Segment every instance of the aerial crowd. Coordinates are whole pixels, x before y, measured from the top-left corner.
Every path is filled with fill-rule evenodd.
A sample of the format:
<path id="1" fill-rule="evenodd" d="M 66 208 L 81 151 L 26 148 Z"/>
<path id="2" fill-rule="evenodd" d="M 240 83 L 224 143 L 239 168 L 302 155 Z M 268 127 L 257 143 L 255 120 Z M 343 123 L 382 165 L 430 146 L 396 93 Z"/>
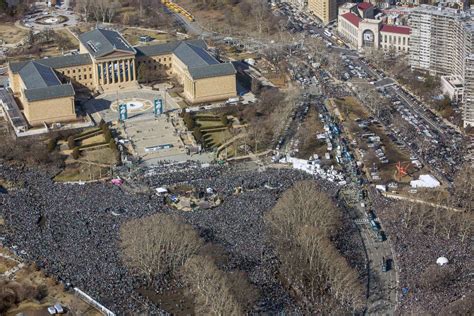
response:
<path id="1" fill-rule="evenodd" d="M 159 309 L 135 291 L 145 285 L 145 280 L 130 273 L 121 260 L 119 228 L 125 221 L 157 212 L 176 212 L 196 228 L 205 239 L 222 246 L 229 255 L 228 269 L 237 269 L 247 272 L 252 282 L 265 291 L 257 305 L 263 310 L 280 310 L 292 305 L 290 297 L 272 274 L 275 257 L 266 247 L 262 214 L 273 207 L 281 192 L 299 180 L 307 179 L 308 175 L 292 170 L 280 170 L 244 171 L 222 166 L 211 166 L 206 168 L 190 163 L 172 166 L 164 164 L 146 172 L 141 171 L 130 180 L 136 186 L 147 186 L 151 188 L 185 182 L 200 190 L 210 188 L 224 198 L 224 202 L 215 209 L 190 212 L 181 212 L 170 208 L 163 203 L 163 199 L 151 191 L 147 194 L 138 194 L 109 183 L 73 184 L 55 183 L 48 174 L 23 168 L 0 166 L 0 178 L 10 182 L 10 187 L 5 194 L 0 194 L 0 214 L 4 219 L 7 227 L 2 243 L 11 248 L 22 258 L 36 263 L 38 267 L 69 287 L 76 287 L 84 291 L 106 307 L 119 314 L 135 312 L 159 313 Z M 334 196 L 337 188 L 329 183 L 325 189 Z M 235 187 L 242 187 L 241 193 L 235 194 Z"/>

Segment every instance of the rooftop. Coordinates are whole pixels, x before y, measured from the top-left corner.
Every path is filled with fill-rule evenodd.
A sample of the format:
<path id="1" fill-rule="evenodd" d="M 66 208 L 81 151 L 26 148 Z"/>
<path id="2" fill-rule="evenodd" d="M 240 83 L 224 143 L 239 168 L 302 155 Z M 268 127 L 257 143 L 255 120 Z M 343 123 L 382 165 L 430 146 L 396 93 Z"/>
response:
<path id="1" fill-rule="evenodd" d="M 166 54 L 173 54 L 182 62 L 187 66 L 190 74 L 193 79 L 199 79 L 217 76 L 231 75 L 236 73 L 234 66 L 230 63 L 221 63 L 208 53 L 206 43 L 202 40 L 190 40 L 186 41 L 178 41 L 161 44 L 146 46 L 141 46 L 135 47 L 139 56 L 154 56 Z"/>
<path id="2" fill-rule="evenodd" d="M 357 4 L 358 9 L 362 10 L 363 11 L 367 10 L 368 9 L 373 7 L 374 6 L 370 3 L 366 2 L 362 2 Z"/>
<path id="3" fill-rule="evenodd" d="M 34 62 L 29 62 L 18 72 L 21 78 L 27 89 L 31 89 L 42 88 L 53 86 L 60 85 L 61 83 L 54 71 L 49 67 L 33 61 Z"/>
<path id="4" fill-rule="evenodd" d="M 135 47 L 138 56 L 156 56 L 165 54 L 169 54 L 173 53 L 176 48 L 182 43 L 185 43 L 205 49 L 207 49 L 206 43 L 202 40 L 187 40 L 185 41 L 176 41 L 159 44 L 154 45 L 142 46 L 137 46 Z"/>
<path id="5" fill-rule="evenodd" d="M 424 4 L 422 4 L 417 7 L 411 9 L 411 13 L 421 13 L 433 15 L 449 17 L 456 18 L 467 18 L 472 17 L 472 14 L 470 10 L 462 10 L 441 6 L 436 6 Z"/>
<path id="6" fill-rule="evenodd" d="M 76 66 L 93 64 L 89 54 L 77 54 L 79 55 L 60 56 L 41 59 L 35 61 L 36 63 L 44 65 L 55 69 Z M 18 62 L 10 63 L 10 68 L 13 73 L 18 73 L 24 66 L 31 61 L 26 61 L 24 62 Z"/>
<path id="7" fill-rule="evenodd" d="M 351 12 L 349 12 L 342 15 L 340 15 L 352 24 L 357 27 L 358 27 L 361 20 L 358 16 Z"/>
<path id="8" fill-rule="evenodd" d="M 389 25 L 383 24 L 381 30 L 379 31 L 383 32 L 394 33 L 408 35 L 411 33 L 411 28 L 409 27 L 403 26 Z"/>
<path id="9" fill-rule="evenodd" d="M 126 53 L 135 54 L 136 50 L 125 40 L 119 32 L 111 30 L 100 29 L 99 28 L 94 30 L 80 34 L 79 39 L 93 57 L 101 57 L 109 54 L 113 52 L 118 51 Z"/>
<path id="10" fill-rule="evenodd" d="M 174 54 L 189 68 L 187 69 L 206 66 L 211 65 L 218 64 L 220 63 L 203 48 L 186 42 L 183 42 L 178 45 L 174 51 Z"/>
<path id="11" fill-rule="evenodd" d="M 71 84 L 62 84 L 55 72 L 52 68 L 37 62 L 33 61 L 25 64 L 18 72 L 26 88 L 24 91 L 25 96 L 28 101 L 36 101 L 75 95 L 74 90 Z"/>

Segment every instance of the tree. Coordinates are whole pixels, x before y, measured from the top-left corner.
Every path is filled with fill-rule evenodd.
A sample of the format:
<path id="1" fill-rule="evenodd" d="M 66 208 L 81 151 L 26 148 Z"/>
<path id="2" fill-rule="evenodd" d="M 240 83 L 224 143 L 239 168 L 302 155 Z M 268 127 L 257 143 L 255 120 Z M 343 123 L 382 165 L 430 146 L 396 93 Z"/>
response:
<path id="1" fill-rule="evenodd" d="M 471 212 L 474 208 L 474 167 L 470 163 L 466 163 L 465 165 L 461 167 L 460 171 L 457 173 L 453 183 L 453 188 L 451 196 L 451 205 L 461 208 L 465 209 L 467 212 Z"/>
<path id="2" fill-rule="evenodd" d="M 327 309 L 322 313 L 344 313 L 343 309 L 336 312 L 334 306 L 348 306 L 354 311 L 361 311 L 364 306 L 364 290 L 358 279 L 359 277 L 356 271 L 350 267 L 346 260 L 339 252 L 331 240 L 335 235 L 337 229 L 341 224 L 341 212 L 326 194 L 320 191 L 313 182 L 309 181 L 297 182 L 291 189 L 285 192 L 272 210 L 266 214 L 265 221 L 268 231 L 281 263 L 279 270 L 291 288 L 299 293 L 303 298 L 299 298 L 303 309 L 308 313 L 315 313 L 314 302 L 323 302 Z M 339 304 L 333 304 L 336 300 Z"/>
<path id="3" fill-rule="evenodd" d="M 71 154 L 73 158 L 73 159 L 77 160 L 80 156 L 80 151 L 78 147 L 75 147 L 72 152 Z"/>
<path id="4" fill-rule="evenodd" d="M 189 225 L 184 223 L 181 219 L 176 216 L 164 214 L 156 214 L 138 219 L 134 219 L 124 223 L 120 229 L 121 244 L 123 261 L 128 267 L 147 278 L 148 282 L 152 283 L 154 278 L 160 274 L 171 273 L 175 273 L 179 267 L 183 265 L 189 257 L 197 253 L 203 242 L 199 237 L 196 231 Z"/>
<path id="5" fill-rule="evenodd" d="M 229 121 L 226 114 L 222 114 L 220 117 L 220 118 L 222 125 L 227 126 L 229 123 Z"/>
<path id="6" fill-rule="evenodd" d="M 73 136 L 72 135 L 68 137 L 67 141 L 69 149 L 74 149 L 72 148 L 76 147 L 75 145 L 75 141 Z"/>
<path id="7" fill-rule="evenodd" d="M 232 293 L 233 284 L 229 282 L 225 272 L 219 270 L 213 262 L 211 258 L 202 256 L 192 256 L 183 267 L 181 275 L 195 302 L 195 308 L 196 314 L 209 315 L 244 315 L 242 309 Z"/>
<path id="8" fill-rule="evenodd" d="M 50 139 L 49 139 L 47 147 L 48 148 L 48 152 L 50 152 L 50 153 L 54 151 L 57 145 L 57 139 L 58 138 L 54 137 Z"/>
<path id="9" fill-rule="evenodd" d="M 108 126 L 105 130 L 104 135 L 105 142 L 110 143 L 108 142 L 113 141 L 112 135 L 110 129 L 109 131 Z"/>
<path id="10" fill-rule="evenodd" d="M 83 15 L 84 19 L 84 20 L 87 24 L 88 20 L 88 19 L 91 13 L 90 12 L 92 9 L 94 5 L 94 1 L 92 0 L 76 0 L 75 3 L 76 5 L 75 10 Z"/>

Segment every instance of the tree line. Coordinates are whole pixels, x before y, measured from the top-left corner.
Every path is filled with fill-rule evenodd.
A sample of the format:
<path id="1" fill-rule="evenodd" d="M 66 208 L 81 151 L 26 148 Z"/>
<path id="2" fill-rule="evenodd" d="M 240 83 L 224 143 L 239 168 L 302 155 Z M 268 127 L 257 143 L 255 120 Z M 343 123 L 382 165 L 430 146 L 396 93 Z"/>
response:
<path id="1" fill-rule="evenodd" d="M 299 304 L 306 313 L 320 313 L 325 314 L 363 311 L 365 304 L 365 292 L 356 270 L 351 267 L 335 246 L 332 240 L 341 224 L 341 211 L 334 203 L 328 195 L 320 191 L 313 182 L 309 181 L 297 182 L 291 189 L 285 192 L 271 211 L 266 214 L 265 221 L 268 228 L 270 241 L 275 248 L 280 262 L 279 270 L 282 278 L 293 293 Z"/>
<path id="2" fill-rule="evenodd" d="M 221 270 L 209 252 L 207 245 L 194 228 L 175 215 L 157 213 L 147 217 L 130 220 L 122 225 L 120 231 L 122 255 L 123 262 L 132 272 L 145 277 L 150 287 L 158 287 L 157 280 L 161 277 L 166 276 L 183 282 L 187 295 L 193 299 L 196 313 L 200 314 L 221 315 L 241 315 L 248 311 L 258 296 L 256 289 L 252 286 L 242 274 L 237 272 L 229 272 Z"/>

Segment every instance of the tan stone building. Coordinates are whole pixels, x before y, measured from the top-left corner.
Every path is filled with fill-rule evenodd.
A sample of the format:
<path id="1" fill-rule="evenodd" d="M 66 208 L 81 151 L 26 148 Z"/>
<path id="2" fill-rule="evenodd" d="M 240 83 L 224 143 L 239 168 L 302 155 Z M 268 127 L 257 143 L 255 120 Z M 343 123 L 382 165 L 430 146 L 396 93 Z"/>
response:
<path id="1" fill-rule="evenodd" d="M 197 103 L 224 100 L 237 95 L 236 84 L 236 71 L 232 63 L 221 63 L 207 52 L 207 45 L 201 40 L 180 41 L 140 47 L 133 47 L 116 31 L 101 29 L 97 29 L 80 35 L 79 55 L 52 57 L 39 60 L 15 63 L 10 63 L 9 68 L 10 86 L 13 94 L 21 103 L 24 115 L 31 126 L 70 121 L 76 118 L 74 103 L 74 89 L 85 89 L 96 92 L 111 91 L 138 87 L 138 82 L 158 79 L 173 75 L 183 87 L 183 96 L 191 103 Z"/>
<path id="2" fill-rule="evenodd" d="M 402 53 L 408 53 L 409 49 L 411 29 L 407 26 L 391 25 L 385 24 L 382 20 L 374 18 L 374 6 L 368 2 L 356 3 L 347 3 L 339 8 L 338 25 L 337 29 L 338 33 L 350 47 L 360 50 L 367 49 L 382 49 L 390 52 L 390 50 Z"/>
<path id="3" fill-rule="evenodd" d="M 337 19 L 337 0 L 309 0 L 307 5 L 308 11 L 315 15 L 318 18 L 325 24 L 327 24 L 331 21 Z"/>

